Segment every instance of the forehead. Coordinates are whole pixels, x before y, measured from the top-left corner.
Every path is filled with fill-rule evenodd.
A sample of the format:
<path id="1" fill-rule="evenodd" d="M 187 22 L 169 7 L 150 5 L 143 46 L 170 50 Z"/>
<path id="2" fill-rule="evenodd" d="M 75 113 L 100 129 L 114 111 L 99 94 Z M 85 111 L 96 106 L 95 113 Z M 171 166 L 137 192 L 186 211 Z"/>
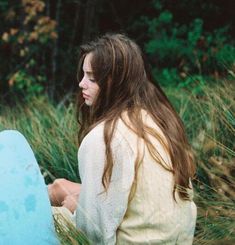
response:
<path id="1" fill-rule="evenodd" d="M 83 70 L 86 72 L 92 72 L 91 64 L 92 56 L 93 56 L 92 53 L 88 53 L 85 57 L 84 59 L 83 66 Z"/>

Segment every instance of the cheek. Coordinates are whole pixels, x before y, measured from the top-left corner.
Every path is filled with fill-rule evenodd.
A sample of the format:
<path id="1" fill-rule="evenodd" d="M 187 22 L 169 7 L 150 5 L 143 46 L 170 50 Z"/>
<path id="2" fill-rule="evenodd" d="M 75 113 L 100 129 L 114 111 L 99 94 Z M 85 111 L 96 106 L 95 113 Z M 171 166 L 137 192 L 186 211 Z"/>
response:
<path id="1" fill-rule="evenodd" d="M 92 89 L 95 96 L 97 94 L 99 90 L 99 86 L 97 84 L 93 84 L 93 88 Z"/>

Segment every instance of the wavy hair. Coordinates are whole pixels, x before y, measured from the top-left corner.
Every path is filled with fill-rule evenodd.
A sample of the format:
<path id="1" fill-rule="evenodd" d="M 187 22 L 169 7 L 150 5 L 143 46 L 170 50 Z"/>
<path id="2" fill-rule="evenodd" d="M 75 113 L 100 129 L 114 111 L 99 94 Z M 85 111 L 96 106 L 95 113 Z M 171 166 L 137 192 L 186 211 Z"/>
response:
<path id="1" fill-rule="evenodd" d="M 81 46 L 80 58 L 78 68 L 78 80 L 80 81 L 83 75 L 82 67 L 85 56 L 89 53 L 92 53 L 91 65 L 95 81 L 99 86 L 99 92 L 93 104 L 89 107 L 84 104 L 84 100 L 80 91 L 78 92 L 77 109 L 77 117 L 80 128 L 78 135 L 79 144 L 87 133 L 99 123 L 104 121 L 104 140 L 106 147 L 106 162 L 102 179 L 102 183 L 106 191 L 110 182 L 113 168 L 113 156 L 111 147 L 111 143 L 117 121 L 121 118 L 128 127 L 137 134 L 140 139 L 143 139 L 151 155 L 157 164 L 161 164 L 166 170 L 172 172 L 174 179 L 174 184 L 173 195 L 175 199 L 176 189 L 181 199 L 189 199 L 187 189 L 191 188 L 190 179 L 195 175 L 195 167 L 192 152 L 186 136 L 182 122 L 159 85 L 153 79 L 143 55 L 137 44 L 126 36 L 121 34 L 107 34 L 95 40 Z M 153 136 L 160 141 L 169 154 L 172 165 L 168 166 L 164 163 L 160 155 L 157 150 L 151 142 L 149 136 Z M 141 109 L 146 110 L 154 122 L 162 131 L 165 137 L 161 137 L 155 128 L 151 128 L 144 123 L 141 116 Z M 143 157 L 139 152 L 136 158 L 135 165 L 135 184 L 137 180 L 137 173 Z M 130 124 L 122 118 L 122 114 L 126 110 Z"/>

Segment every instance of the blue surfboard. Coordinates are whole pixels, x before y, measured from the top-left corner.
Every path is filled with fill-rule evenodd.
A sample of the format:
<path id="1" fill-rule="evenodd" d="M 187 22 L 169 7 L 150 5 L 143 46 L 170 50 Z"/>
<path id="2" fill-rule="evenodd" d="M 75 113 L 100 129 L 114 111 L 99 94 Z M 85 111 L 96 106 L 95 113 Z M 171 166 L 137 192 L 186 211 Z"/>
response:
<path id="1" fill-rule="evenodd" d="M 6 130 L 1 132 L 0 133 L 0 245 L 14 244 L 15 245 L 40 245 L 59 244 L 55 231 L 50 203 L 45 182 L 31 148 L 22 134 L 14 130 Z"/>

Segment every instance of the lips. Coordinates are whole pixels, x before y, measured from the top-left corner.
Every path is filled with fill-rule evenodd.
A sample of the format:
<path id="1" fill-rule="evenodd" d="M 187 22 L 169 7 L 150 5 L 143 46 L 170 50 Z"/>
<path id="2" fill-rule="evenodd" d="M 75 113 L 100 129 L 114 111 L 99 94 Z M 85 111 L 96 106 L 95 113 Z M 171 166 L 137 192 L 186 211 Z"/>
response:
<path id="1" fill-rule="evenodd" d="M 90 96 L 84 93 L 82 93 L 84 99 L 88 99 Z"/>

